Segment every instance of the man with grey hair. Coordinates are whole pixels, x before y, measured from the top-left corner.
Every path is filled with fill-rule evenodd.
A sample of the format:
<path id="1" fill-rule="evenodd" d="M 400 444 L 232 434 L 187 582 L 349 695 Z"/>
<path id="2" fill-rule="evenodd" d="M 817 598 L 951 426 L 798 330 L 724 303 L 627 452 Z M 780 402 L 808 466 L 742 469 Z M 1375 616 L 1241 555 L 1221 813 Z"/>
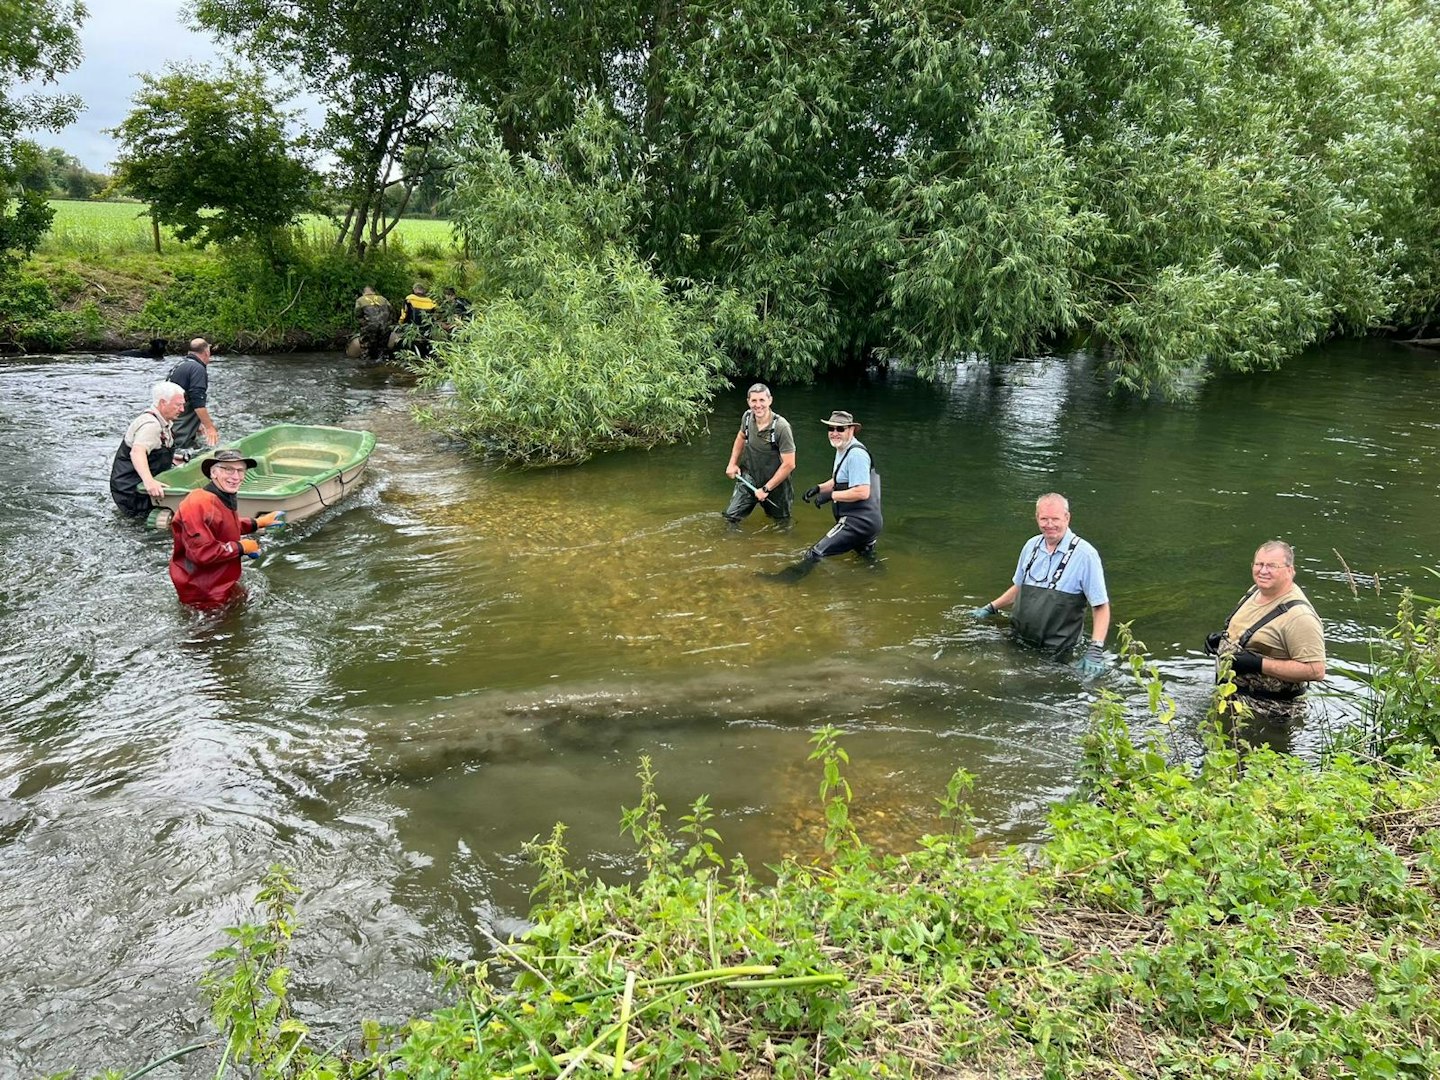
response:
<path id="1" fill-rule="evenodd" d="M 178 384 L 162 380 L 152 385 L 152 405 L 128 426 L 114 455 L 110 481 L 111 498 L 126 515 L 137 517 L 147 514 L 164 492 L 155 475 L 172 467 L 174 448 L 173 422 L 184 407 L 186 393 Z"/>
<path id="2" fill-rule="evenodd" d="M 1295 584 L 1294 549 L 1282 540 L 1271 540 L 1258 547 L 1252 561 L 1252 587 L 1246 592 L 1221 631 L 1208 636 L 1205 649 L 1219 661 L 1229 656 L 1239 697 L 1255 714 L 1280 720 L 1303 717 L 1307 684 L 1324 678 L 1326 655 L 1322 622 L 1301 588 Z"/>
<path id="3" fill-rule="evenodd" d="M 735 481 L 731 501 L 722 515 L 735 527 L 760 504 L 769 518 L 784 522 L 789 522 L 793 500 L 793 488 L 789 478 L 796 465 L 796 447 L 793 432 L 787 420 L 772 411 L 772 394 L 764 383 L 754 383 L 747 391 L 747 410 L 743 415 L 725 473 Z"/>
<path id="4" fill-rule="evenodd" d="M 1014 604 L 1010 629 L 1020 640 L 1043 649 L 1060 662 L 1069 659 L 1082 637 L 1086 605 L 1092 610 L 1091 639 L 1075 665 L 1082 675 L 1090 678 L 1105 671 L 1104 645 L 1111 614 L 1102 562 L 1094 546 L 1071 531 L 1069 501 L 1062 495 L 1051 491 L 1036 501 L 1036 521 L 1041 532 L 1022 546 L 1011 586 L 997 598 L 970 613 L 974 618 L 986 618 Z"/>
<path id="5" fill-rule="evenodd" d="M 218 431 L 208 409 L 208 365 L 212 358 L 212 347 L 204 337 L 191 339 L 189 354 L 173 368 L 168 380 L 181 387 L 185 396 L 184 409 L 174 423 L 175 450 L 199 449 L 201 434 L 207 446 L 214 447 L 218 442 Z"/>

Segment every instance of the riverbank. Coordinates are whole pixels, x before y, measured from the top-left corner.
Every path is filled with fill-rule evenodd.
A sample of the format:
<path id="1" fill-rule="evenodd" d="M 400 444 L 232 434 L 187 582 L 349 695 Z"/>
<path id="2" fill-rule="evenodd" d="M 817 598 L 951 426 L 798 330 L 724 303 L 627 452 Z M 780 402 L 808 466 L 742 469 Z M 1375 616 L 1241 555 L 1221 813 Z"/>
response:
<path id="1" fill-rule="evenodd" d="M 1396 745 L 1373 757 L 1375 728 L 1351 734 L 1317 765 L 1266 750 L 1243 754 L 1224 732 L 1236 722 L 1217 704 L 1198 766 L 1171 762 L 1161 742 L 1133 739 L 1118 696 L 1102 693 L 1083 741 L 1083 789 L 1051 810 L 1048 840 L 1031 850 L 978 851 L 964 798 L 973 779 L 959 770 L 938 801 L 941 830 L 904 857 L 879 856 L 855 830 L 840 731 L 824 727 L 812 739 L 826 822 L 824 859 L 785 858 L 767 883 L 740 858 L 723 864 L 706 798 L 677 815 L 660 803 L 648 758 L 640 759 L 638 803 L 621 820 L 645 865 L 637 881 L 618 885 L 588 879 L 568 863 L 563 825 L 528 850 L 541 875 L 530 931 L 482 964 L 449 970 L 454 1004 L 386 1033 L 373 1024 L 322 1051 L 335 1034 L 306 1031 L 281 974 L 295 921 L 295 883 L 275 869 L 261 892 L 264 920 L 240 929 L 206 978 L 224 1036 L 192 1047 L 193 1054 L 258 1064 L 258 1075 L 554 1076 L 601 1068 L 613 1075 L 722 1077 L 902 1076 L 997 1077 L 1434 1076 L 1440 1068 L 1440 764 L 1431 745 Z M 1434 645 L 1408 643 L 1376 674 L 1392 705 L 1411 710 L 1420 700 L 1399 692 L 1407 665 L 1434 663 Z M 1164 720 L 1170 706 L 1154 672 L 1136 661 L 1130 666 Z"/>
<path id="2" fill-rule="evenodd" d="M 471 271 L 456 253 L 425 245 L 413 251 L 398 243 L 359 262 L 327 244 L 300 239 L 272 263 L 248 252 L 203 250 L 171 243 L 161 255 L 150 251 L 42 252 L 34 256 L 15 273 L 0 279 L 0 353 L 47 352 L 111 352 L 144 348 L 157 339 L 169 342 L 170 353 L 183 352 L 183 344 L 199 334 L 228 350 L 254 353 L 342 349 L 354 328 L 353 303 L 363 284 L 373 284 L 397 305 L 417 279 L 429 280 L 437 291 L 449 283 L 465 288 Z"/>

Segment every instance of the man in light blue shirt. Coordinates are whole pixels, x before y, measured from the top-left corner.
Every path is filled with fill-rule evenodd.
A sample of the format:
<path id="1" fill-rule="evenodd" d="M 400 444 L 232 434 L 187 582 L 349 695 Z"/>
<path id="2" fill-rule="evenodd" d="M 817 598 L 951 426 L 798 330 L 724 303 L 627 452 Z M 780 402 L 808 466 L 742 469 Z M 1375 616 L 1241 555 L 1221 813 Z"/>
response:
<path id="1" fill-rule="evenodd" d="M 801 580 L 824 558 L 853 551 L 873 565 L 878 565 L 875 556 L 876 541 L 883 528 L 881 504 L 880 475 L 867 448 L 856 437 L 861 426 L 849 411 L 835 410 L 823 423 L 827 429 L 827 438 L 835 454 L 831 478 L 812 486 L 801 497 L 818 508 L 831 504 L 836 523 L 831 530 L 807 551 L 802 561 L 772 576 L 791 581 Z"/>
<path id="2" fill-rule="evenodd" d="M 1110 621 L 1110 606 L 1101 560 L 1096 549 L 1069 529 L 1070 515 L 1068 500 L 1058 493 L 1046 493 L 1036 501 L 1036 520 L 1041 532 L 1023 545 L 1011 586 L 996 599 L 970 613 L 982 619 L 1014 604 L 1010 627 L 1018 638 L 1047 652 L 1060 661 L 1068 659 L 1083 636 L 1085 607 L 1092 609 L 1091 639 L 1076 665 L 1084 676 L 1094 676 L 1105 670 L 1104 643 Z"/>

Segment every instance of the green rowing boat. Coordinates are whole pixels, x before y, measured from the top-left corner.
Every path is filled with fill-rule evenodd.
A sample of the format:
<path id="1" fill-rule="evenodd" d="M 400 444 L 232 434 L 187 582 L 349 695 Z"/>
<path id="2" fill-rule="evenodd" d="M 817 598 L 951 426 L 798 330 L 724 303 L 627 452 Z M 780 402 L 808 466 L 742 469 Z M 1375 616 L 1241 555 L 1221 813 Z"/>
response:
<path id="1" fill-rule="evenodd" d="M 376 441 L 373 433 L 332 427 L 282 424 L 267 427 L 225 447 L 257 461 L 257 467 L 248 471 L 238 494 L 240 516 L 251 517 L 270 511 L 285 510 L 289 523 L 305 519 L 338 502 L 360 481 Z M 158 528 L 168 528 L 173 512 L 190 491 L 207 484 L 200 463 L 213 452 L 205 451 L 181 466 L 159 473 L 156 478 L 164 487 L 164 493 L 148 522 Z"/>

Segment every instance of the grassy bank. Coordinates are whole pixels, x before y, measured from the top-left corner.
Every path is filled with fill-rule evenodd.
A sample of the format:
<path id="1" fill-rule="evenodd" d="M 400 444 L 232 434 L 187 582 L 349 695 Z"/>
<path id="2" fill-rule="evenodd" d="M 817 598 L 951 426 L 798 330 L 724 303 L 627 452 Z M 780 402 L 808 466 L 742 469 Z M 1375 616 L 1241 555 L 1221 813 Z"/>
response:
<path id="1" fill-rule="evenodd" d="M 171 341 L 173 351 L 195 335 L 203 335 L 231 350 L 262 351 L 340 348 L 353 328 L 352 304 L 362 284 L 373 283 L 396 303 L 409 291 L 412 280 L 426 278 L 438 286 L 467 283 L 467 271 L 454 247 L 449 222 L 404 220 L 389 245 L 362 263 L 334 250 L 334 226 L 320 218 L 307 221 L 276 263 L 241 251 L 201 250 L 179 242 L 163 231 L 160 254 L 154 252 L 150 223 L 139 203 L 58 202 L 55 222 L 37 253 L 16 274 L 0 279 L 0 351 L 108 351 L 140 347 L 157 337 Z"/>
<path id="2" fill-rule="evenodd" d="M 389 1031 L 371 1023 L 328 1047 L 291 1013 L 285 952 L 295 926 L 295 889 L 282 871 L 271 871 L 260 896 L 264 919 L 237 930 L 205 979 L 220 1034 L 188 1052 L 265 1077 L 495 1077 L 597 1075 L 724 1077 L 1420 1077 L 1440 1074 L 1440 913 L 1440 766 L 1431 743 L 1390 744 L 1379 758 L 1363 752 L 1377 731 L 1415 736 L 1424 726 L 1393 724 L 1405 709 L 1429 707 L 1414 674 L 1435 667 L 1434 615 L 1396 636 L 1378 683 L 1389 719 L 1313 764 L 1265 750 L 1242 754 L 1226 731 L 1236 719 L 1223 692 L 1206 726 L 1203 762 L 1172 762 L 1161 744 L 1136 745 L 1118 695 L 1101 693 L 1081 749 L 1083 789 L 1052 811 L 1047 842 L 1033 849 L 979 852 L 963 799 L 971 779 L 960 772 L 937 798 L 938 831 L 904 858 L 875 854 L 852 827 L 841 732 L 823 728 L 811 740 L 825 816 L 824 861 L 789 859 L 759 875 L 739 859 L 724 862 L 705 798 L 676 816 L 658 802 L 649 763 L 641 760 L 638 804 L 622 816 L 645 870 L 626 885 L 587 880 L 567 863 L 563 825 L 529 849 L 540 877 L 531 931 L 486 962 L 450 970 L 454 1005 Z M 1129 660 L 1164 726 L 1172 709 L 1153 670 Z"/>

